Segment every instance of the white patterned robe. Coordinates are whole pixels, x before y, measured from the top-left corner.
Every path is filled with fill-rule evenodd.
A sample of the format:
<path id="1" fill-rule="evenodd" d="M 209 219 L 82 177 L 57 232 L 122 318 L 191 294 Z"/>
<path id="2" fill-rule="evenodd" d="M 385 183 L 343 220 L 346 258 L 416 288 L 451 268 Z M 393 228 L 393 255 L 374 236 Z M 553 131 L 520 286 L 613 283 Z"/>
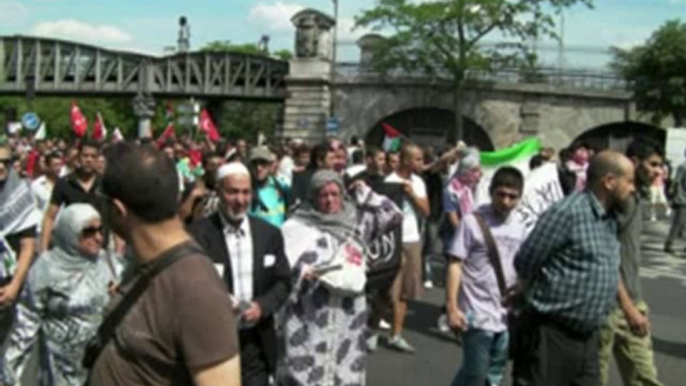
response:
<path id="1" fill-rule="evenodd" d="M 292 266 L 295 286 L 279 320 L 283 321 L 283 329 L 285 353 L 281 356 L 277 380 L 279 385 L 288 386 L 364 386 L 366 376 L 366 331 L 368 316 L 368 310 L 364 293 L 351 296 L 342 296 L 331 291 L 319 281 L 300 280 L 303 265 L 314 265 L 328 261 L 339 248 L 340 240 L 316 228 L 303 223 L 296 218 L 287 221 L 283 229 L 287 253 Z M 402 212 L 391 200 L 373 193 L 370 188 L 364 187 L 357 195 L 358 210 L 357 223 L 357 233 L 367 244 L 402 222 Z"/>

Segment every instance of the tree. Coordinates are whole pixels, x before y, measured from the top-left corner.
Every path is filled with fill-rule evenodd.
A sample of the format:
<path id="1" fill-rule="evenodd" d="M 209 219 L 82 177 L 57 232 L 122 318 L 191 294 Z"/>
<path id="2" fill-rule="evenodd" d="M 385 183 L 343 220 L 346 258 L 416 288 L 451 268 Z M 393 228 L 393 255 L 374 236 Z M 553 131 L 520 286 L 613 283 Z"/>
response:
<path id="1" fill-rule="evenodd" d="M 290 50 L 284 49 L 280 50 L 278 50 L 273 53 L 273 56 L 282 60 L 283 60 L 287 61 L 292 59 L 293 58 L 293 54 Z"/>
<path id="2" fill-rule="evenodd" d="M 619 74 L 628 81 L 637 101 L 637 108 L 641 111 L 651 114 L 653 123 L 657 125 L 666 117 L 671 116 L 676 127 L 683 127 L 686 114 L 686 25 L 679 20 L 672 20 L 667 22 L 655 32 L 644 44 L 628 49 L 613 48 L 613 61 L 610 66 Z"/>
<path id="3" fill-rule="evenodd" d="M 463 138 L 463 122 L 461 114 L 461 94 L 466 78 L 467 71 L 471 69 L 491 69 L 497 66 L 532 61 L 526 43 L 532 39 L 545 38 L 558 39 L 555 29 L 554 14 L 578 3 L 591 7 L 593 0 L 442 0 L 418 2 L 414 0 L 377 0 L 377 5 L 356 17 L 356 27 L 370 27 L 376 31 L 388 33 L 387 38 L 380 41 L 372 63 L 377 69 L 384 72 L 394 70 L 451 78 L 456 110 L 454 131 L 448 133 L 448 141 L 452 143 Z M 512 42 L 489 48 L 479 45 L 486 37 L 494 35 Z"/>
<path id="4" fill-rule="evenodd" d="M 202 52 L 231 52 L 249 54 L 271 57 L 282 60 L 290 60 L 293 56 L 292 52 L 286 49 L 279 50 L 270 55 L 270 54 L 256 44 L 251 43 L 235 44 L 227 40 L 222 41 L 213 41 L 208 43 L 199 50 Z"/>

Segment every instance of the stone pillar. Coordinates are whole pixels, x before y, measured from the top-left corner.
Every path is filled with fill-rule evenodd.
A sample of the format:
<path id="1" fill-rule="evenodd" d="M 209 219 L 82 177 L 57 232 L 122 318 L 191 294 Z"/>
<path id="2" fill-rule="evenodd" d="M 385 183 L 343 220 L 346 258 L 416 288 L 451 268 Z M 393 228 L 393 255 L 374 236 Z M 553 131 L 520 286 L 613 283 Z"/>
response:
<path id="1" fill-rule="evenodd" d="M 151 96 L 143 94 L 137 94 L 133 101 L 133 106 L 134 114 L 138 119 L 138 138 L 152 138 L 151 119 L 155 113 L 155 100 Z"/>
<path id="2" fill-rule="evenodd" d="M 357 44 L 360 49 L 360 72 L 365 73 L 373 72 L 373 64 L 375 57 L 377 48 L 379 44 L 383 41 L 384 37 L 378 34 L 366 34 L 360 38 L 357 42 Z"/>
<path id="3" fill-rule="evenodd" d="M 324 139 L 326 135 L 326 123 L 330 112 L 332 95 L 331 91 L 333 68 L 333 51 L 332 28 L 335 24 L 335 20 L 321 12 L 311 9 L 306 9 L 296 14 L 291 20 L 296 28 L 295 56 L 290 62 L 290 72 L 286 79 L 287 97 L 284 110 L 283 135 L 287 138 L 300 138 L 308 142 L 313 143 Z"/>

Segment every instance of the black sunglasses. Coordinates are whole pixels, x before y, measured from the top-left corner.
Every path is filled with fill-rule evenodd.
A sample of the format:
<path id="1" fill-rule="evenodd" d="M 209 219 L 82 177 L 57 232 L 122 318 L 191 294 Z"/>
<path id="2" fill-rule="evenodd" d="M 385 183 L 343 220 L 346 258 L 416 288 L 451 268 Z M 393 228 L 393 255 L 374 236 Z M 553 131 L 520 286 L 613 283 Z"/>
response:
<path id="1" fill-rule="evenodd" d="M 81 233 L 82 237 L 86 238 L 90 238 L 95 236 L 98 233 L 102 235 L 103 231 L 103 226 L 98 226 L 100 227 L 88 227 L 83 229 Z"/>

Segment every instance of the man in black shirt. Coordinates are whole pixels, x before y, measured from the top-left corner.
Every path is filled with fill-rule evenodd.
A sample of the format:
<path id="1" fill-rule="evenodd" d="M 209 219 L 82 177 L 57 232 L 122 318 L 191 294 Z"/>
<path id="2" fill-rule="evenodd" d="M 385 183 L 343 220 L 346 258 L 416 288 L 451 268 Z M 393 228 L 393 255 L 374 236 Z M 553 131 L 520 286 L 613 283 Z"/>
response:
<path id="1" fill-rule="evenodd" d="M 359 179 L 361 179 L 369 186 L 373 188 L 384 182 L 385 177 L 384 172 L 386 164 L 386 155 L 384 151 L 378 148 L 368 147 L 365 155 L 366 163 L 366 169 L 363 171 L 349 178 L 349 181 L 346 181 L 346 186 L 349 186 L 353 182 Z"/>
<path id="2" fill-rule="evenodd" d="M 50 238 L 56 217 L 61 207 L 70 205 L 74 203 L 87 203 L 93 205 L 100 213 L 103 218 L 103 222 L 107 221 L 107 214 L 103 209 L 103 201 L 98 193 L 101 191 L 101 179 L 96 172 L 97 161 L 100 154 L 99 146 L 95 142 L 85 141 L 79 145 L 78 168 L 73 172 L 58 180 L 53 190 L 50 205 L 43 220 L 40 242 L 40 251 L 45 251 L 49 249 Z"/>

